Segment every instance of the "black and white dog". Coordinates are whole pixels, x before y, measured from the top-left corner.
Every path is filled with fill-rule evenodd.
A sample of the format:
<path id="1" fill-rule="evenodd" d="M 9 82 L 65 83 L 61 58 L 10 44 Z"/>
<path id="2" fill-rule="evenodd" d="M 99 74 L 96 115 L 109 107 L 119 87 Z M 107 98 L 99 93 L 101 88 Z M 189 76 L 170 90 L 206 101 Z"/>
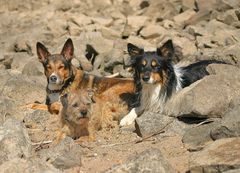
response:
<path id="1" fill-rule="evenodd" d="M 172 60 L 174 54 L 174 50 L 172 41 L 168 40 L 163 46 L 152 52 L 146 52 L 142 49 L 130 43 L 128 45 L 128 52 L 131 57 L 131 64 L 134 70 L 134 77 L 135 83 L 138 89 L 139 95 L 140 106 L 134 108 L 121 120 L 120 125 L 121 126 L 129 125 L 144 111 L 160 112 L 163 111 L 165 102 L 175 93 L 179 91 L 183 88 L 188 86 L 194 82 L 200 79 L 209 74 L 206 69 L 207 65 L 216 63 L 225 64 L 224 62 L 215 60 L 205 60 L 194 63 L 184 67 L 178 67 L 177 65 L 173 65 Z"/>

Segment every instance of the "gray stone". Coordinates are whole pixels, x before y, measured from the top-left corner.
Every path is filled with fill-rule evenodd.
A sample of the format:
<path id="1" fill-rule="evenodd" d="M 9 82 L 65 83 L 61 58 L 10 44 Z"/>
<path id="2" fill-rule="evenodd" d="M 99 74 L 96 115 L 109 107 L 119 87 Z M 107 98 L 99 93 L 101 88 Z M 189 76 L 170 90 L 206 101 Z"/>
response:
<path id="1" fill-rule="evenodd" d="M 201 149 L 209 142 L 213 141 L 213 140 L 210 135 L 211 130 L 215 127 L 217 126 L 217 124 L 216 122 L 212 122 L 212 123 L 196 126 L 185 131 L 187 132 L 184 134 L 182 139 L 183 143 L 185 143 L 188 149 L 188 150 L 193 151 L 197 151 Z"/>
<path id="2" fill-rule="evenodd" d="M 12 57 L 11 69 L 18 70 L 18 71 L 22 71 L 24 67 L 31 59 L 31 57 L 25 52 L 19 52 L 15 54 Z M 38 63 L 39 63 L 37 59 L 35 59 Z"/>
<path id="3" fill-rule="evenodd" d="M 59 169 L 66 169 L 77 166 L 81 166 L 81 157 L 83 153 L 82 150 L 81 146 L 78 145 L 74 143 L 73 139 L 66 137 L 57 145 L 48 149 L 44 149 L 39 151 L 38 154 L 40 158 L 50 163 L 55 167 Z"/>
<path id="4" fill-rule="evenodd" d="M 188 9 L 190 10 L 187 10 L 184 12 L 176 16 L 173 17 L 175 18 L 173 18 L 175 22 L 179 25 L 184 25 L 186 21 L 187 21 L 197 13 L 192 9 Z"/>
<path id="5" fill-rule="evenodd" d="M 55 168 L 50 164 L 46 162 L 44 162 L 38 159 L 30 159 L 26 160 L 26 159 L 15 158 L 11 160 L 3 163 L 3 164 L 0 165 L 0 168 L 1 172 L 8 173 L 17 173 L 21 172 L 28 173 L 61 173 L 61 171 Z"/>
<path id="6" fill-rule="evenodd" d="M 23 75 L 32 76 L 43 76 L 44 74 L 44 70 L 41 63 L 35 59 L 33 60 L 32 60 L 27 63 L 25 63 L 24 68 L 23 66 L 22 73 Z"/>
<path id="7" fill-rule="evenodd" d="M 32 79 L 25 77 L 27 76 L 16 75 L 12 75 L 12 76 L 5 84 L 2 90 L 2 92 L 3 94 L 11 99 L 15 100 L 15 103 L 22 106 L 26 104 L 34 103 L 35 101 L 44 102 L 45 100 L 46 95 L 45 86 L 44 86 L 40 83 L 39 78 Z"/>
<path id="8" fill-rule="evenodd" d="M 168 34 L 168 32 L 165 28 L 161 27 L 163 26 L 150 24 L 148 25 L 141 30 L 140 34 L 143 38 L 148 39 L 152 39 L 157 37 L 164 36 Z"/>
<path id="9" fill-rule="evenodd" d="M 215 127 L 213 127 L 210 134 L 212 139 L 215 140 L 223 138 L 239 137 L 240 135 L 240 99 L 232 101 L 235 102 L 230 104 L 233 104 L 233 108 L 232 109 L 230 105 L 230 110 L 227 112 L 226 113 L 221 121 L 222 122 Z"/>
<path id="10" fill-rule="evenodd" d="M 240 84 L 239 79 L 239 75 L 235 74 L 240 74 L 240 70 L 234 66 L 228 65 L 210 65 L 209 67 L 218 74 L 214 75 L 210 75 L 205 77 L 179 92 L 168 102 L 164 110 L 165 114 L 176 117 L 187 117 L 206 118 L 223 117 L 225 113 L 228 109 L 230 103 L 232 99 L 238 97 L 240 92 L 239 91 Z"/>
<path id="11" fill-rule="evenodd" d="M 27 113 L 23 120 L 25 125 L 25 126 L 29 127 L 33 125 L 31 124 L 36 124 L 41 125 L 46 124 L 46 123 L 50 118 L 51 114 L 49 112 L 40 110 L 34 110 L 33 112 Z"/>
<path id="12" fill-rule="evenodd" d="M 27 132 L 22 122 L 12 119 L 8 119 L 0 128 L 0 159 L 0 165 L 5 162 L 11 160 L 15 158 L 26 158 L 30 157 L 32 148 L 30 142 Z"/>
<path id="13" fill-rule="evenodd" d="M 153 172 L 170 173 L 174 173 L 176 172 L 168 162 L 163 156 L 160 150 L 152 148 L 144 151 L 141 153 L 133 157 L 128 159 L 125 163 L 118 165 L 117 165 L 106 171 L 104 172 L 107 173 L 122 173 L 126 172 L 130 173 L 143 172 Z"/>
<path id="14" fill-rule="evenodd" d="M 240 169 L 235 169 L 231 170 L 225 171 L 222 173 L 239 173 L 240 171 Z"/>
<path id="15" fill-rule="evenodd" d="M 182 8 L 184 11 L 188 9 L 195 9 L 196 8 L 195 4 L 195 0 L 182 0 Z"/>
<path id="16" fill-rule="evenodd" d="M 171 117 L 166 116 L 162 114 L 151 112 L 144 112 L 140 117 L 136 119 L 136 125 L 135 123 L 136 129 L 136 131 L 139 136 L 144 137 L 151 135 L 155 133 L 157 133 L 161 131 L 165 130 L 168 125 L 173 122 L 173 118 Z"/>
<path id="17" fill-rule="evenodd" d="M 22 120 L 24 114 L 23 111 L 18 108 L 17 107 L 13 100 L 10 99 L 4 96 L 0 95 L 0 124 L 1 126 L 7 119 L 11 118 L 15 118 L 19 120 Z"/>
<path id="18" fill-rule="evenodd" d="M 197 173 L 212 172 L 214 173 L 228 171 L 228 170 L 240 168 L 240 156 L 239 158 L 240 152 L 240 139 L 239 137 L 237 138 L 233 138 L 221 139 L 213 142 L 206 147 L 201 151 L 197 152 L 194 152 L 190 157 L 190 168 L 189 172 Z"/>
<path id="19" fill-rule="evenodd" d="M 144 25 L 145 27 L 145 25 L 149 19 L 147 16 L 128 16 L 127 19 L 127 24 L 129 27 L 131 31 L 131 33 L 135 33 L 140 30 L 140 27 L 141 29 Z"/>

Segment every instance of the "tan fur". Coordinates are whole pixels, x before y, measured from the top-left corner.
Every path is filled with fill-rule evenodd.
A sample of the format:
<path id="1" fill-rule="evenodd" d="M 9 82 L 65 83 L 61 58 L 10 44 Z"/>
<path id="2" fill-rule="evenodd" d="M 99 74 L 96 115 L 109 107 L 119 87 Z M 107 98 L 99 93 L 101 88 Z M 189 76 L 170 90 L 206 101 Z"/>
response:
<path id="1" fill-rule="evenodd" d="M 118 120 L 119 122 L 121 116 L 126 114 L 128 111 L 128 106 L 123 104 L 107 102 L 103 102 L 102 98 L 97 97 L 93 99 L 97 102 L 95 103 L 90 103 L 91 97 L 89 91 L 83 90 L 75 92 L 69 93 L 67 97 L 67 105 L 64 104 L 60 113 L 61 117 L 61 127 L 59 131 L 58 129 L 56 143 L 57 143 L 66 136 L 69 136 L 75 139 L 77 143 L 85 141 L 95 141 L 96 137 L 96 131 L 103 128 L 105 129 L 114 127 L 113 124 L 113 120 Z M 79 118 L 79 113 L 83 110 L 87 111 L 86 118 Z"/>

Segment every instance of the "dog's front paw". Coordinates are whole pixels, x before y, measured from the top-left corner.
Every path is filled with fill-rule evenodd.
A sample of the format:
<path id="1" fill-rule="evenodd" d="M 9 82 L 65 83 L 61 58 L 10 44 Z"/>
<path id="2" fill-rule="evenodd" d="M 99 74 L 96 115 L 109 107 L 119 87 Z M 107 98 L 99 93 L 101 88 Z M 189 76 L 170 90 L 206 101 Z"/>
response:
<path id="1" fill-rule="evenodd" d="M 137 115 L 134 108 L 133 110 L 132 108 L 131 112 L 126 115 L 120 122 L 120 127 L 129 125 L 133 123 L 137 117 Z"/>

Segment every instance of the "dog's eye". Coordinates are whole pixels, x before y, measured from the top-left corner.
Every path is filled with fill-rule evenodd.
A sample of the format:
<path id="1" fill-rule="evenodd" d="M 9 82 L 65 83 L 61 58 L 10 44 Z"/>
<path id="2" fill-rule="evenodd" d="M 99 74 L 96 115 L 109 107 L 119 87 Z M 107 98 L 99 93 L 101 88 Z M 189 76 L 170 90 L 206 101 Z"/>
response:
<path id="1" fill-rule="evenodd" d="M 151 65 L 153 68 L 157 67 L 157 63 L 154 59 L 151 63 Z"/>
<path id="2" fill-rule="evenodd" d="M 48 65 L 45 67 L 49 70 L 51 70 L 52 69 L 50 65 Z"/>
<path id="3" fill-rule="evenodd" d="M 75 103 L 71 106 L 74 107 L 76 107 L 74 108 L 78 107 L 78 103 Z"/>
<path id="4" fill-rule="evenodd" d="M 147 61 L 145 60 L 143 60 L 141 64 L 142 67 L 145 67 L 147 65 Z"/>
<path id="5" fill-rule="evenodd" d="M 59 69 L 64 69 L 64 65 L 62 65 L 57 68 Z"/>

